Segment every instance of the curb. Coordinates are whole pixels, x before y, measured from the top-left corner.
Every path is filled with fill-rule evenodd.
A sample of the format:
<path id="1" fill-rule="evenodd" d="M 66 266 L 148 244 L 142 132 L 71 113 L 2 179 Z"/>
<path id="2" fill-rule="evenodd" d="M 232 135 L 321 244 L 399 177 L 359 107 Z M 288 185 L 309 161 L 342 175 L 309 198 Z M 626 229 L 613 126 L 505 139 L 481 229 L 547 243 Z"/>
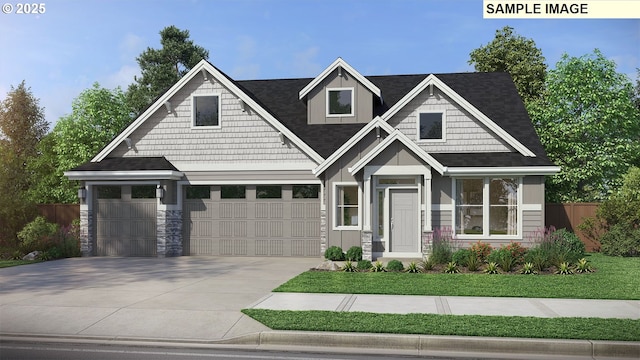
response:
<path id="1" fill-rule="evenodd" d="M 50 343 L 76 343 L 113 344 L 158 347 L 207 348 L 230 348 L 247 347 L 256 349 L 265 348 L 274 349 L 311 348 L 315 351 L 324 352 L 360 352 L 384 354 L 396 354 L 401 353 L 417 355 L 430 355 L 448 353 L 455 353 L 469 356 L 483 354 L 491 354 L 498 357 L 537 356 L 557 357 L 562 356 L 597 359 L 602 358 L 640 358 L 640 342 L 605 341 L 550 339 L 508 338 L 422 335 L 412 335 L 355 333 L 276 331 L 265 331 L 227 339 L 208 340 L 126 338 L 117 337 L 75 336 L 62 336 L 27 334 L 0 334 L 0 341 L 22 341 Z"/>

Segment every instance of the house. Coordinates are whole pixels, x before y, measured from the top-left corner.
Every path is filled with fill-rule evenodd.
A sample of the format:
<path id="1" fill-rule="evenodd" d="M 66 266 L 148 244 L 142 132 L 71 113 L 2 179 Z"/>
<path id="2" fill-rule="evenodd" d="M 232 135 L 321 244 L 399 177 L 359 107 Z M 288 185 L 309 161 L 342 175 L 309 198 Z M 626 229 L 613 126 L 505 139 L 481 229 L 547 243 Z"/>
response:
<path id="1" fill-rule="evenodd" d="M 159 98 L 89 162 L 64 173 L 69 179 L 81 181 L 81 244 L 83 255 L 148 256 L 213 255 L 248 256 L 321 256 L 328 246 L 362 246 L 365 258 L 422 256 L 435 229 L 449 229 L 463 242 L 485 241 L 497 246 L 518 240 L 526 245 L 530 234 L 544 226 L 544 176 L 560 171 L 547 157 L 509 74 L 501 73 L 476 73 L 364 76 L 339 57 L 314 79 L 296 79 L 235 81 L 206 60 L 201 62 Z"/>

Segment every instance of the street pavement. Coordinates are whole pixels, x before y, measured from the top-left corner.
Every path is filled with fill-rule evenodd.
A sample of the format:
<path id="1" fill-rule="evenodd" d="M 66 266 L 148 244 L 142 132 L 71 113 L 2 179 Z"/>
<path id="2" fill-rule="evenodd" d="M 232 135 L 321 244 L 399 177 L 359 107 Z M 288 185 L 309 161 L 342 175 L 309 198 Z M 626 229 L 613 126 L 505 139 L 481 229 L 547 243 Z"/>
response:
<path id="1" fill-rule="evenodd" d="M 153 258 L 74 258 L 0 269 L 0 339 L 36 337 L 75 339 L 138 341 L 165 341 L 195 343 L 239 344 L 260 346 L 325 345 L 337 344 L 344 347 L 386 347 L 413 351 L 429 344 L 432 349 L 460 349 L 463 342 L 470 350 L 475 348 L 469 343 L 481 340 L 483 349 L 492 341 L 486 338 L 437 337 L 360 334 L 304 333 L 273 331 L 239 311 L 245 308 L 296 310 L 360 311 L 383 313 L 416 313 L 527 316 L 544 317 L 584 317 L 640 319 L 640 301 L 622 300 L 596 300 L 377 295 L 272 293 L 273 289 L 292 277 L 321 263 L 319 258 L 198 257 Z M 595 354 L 598 347 L 606 355 L 640 357 L 640 343 L 553 341 L 522 339 L 494 339 L 498 353 L 514 349 L 500 350 L 507 344 L 518 344 L 518 350 L 550 348 L 557 355 L 560 343 L 566 343 L 567 355 Z"/>

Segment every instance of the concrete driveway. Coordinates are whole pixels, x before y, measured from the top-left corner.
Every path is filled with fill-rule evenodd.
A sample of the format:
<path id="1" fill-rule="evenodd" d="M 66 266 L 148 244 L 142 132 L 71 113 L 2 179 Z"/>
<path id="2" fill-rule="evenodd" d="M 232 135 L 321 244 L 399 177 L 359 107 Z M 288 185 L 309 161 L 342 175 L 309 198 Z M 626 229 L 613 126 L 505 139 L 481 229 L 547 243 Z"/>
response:
<path id="1" fill-rule="evenodd" d="M 239 312 L 269 294 L 271 290 L 292 277 L 321 263 L 321 258 L 259 258 L 217 257 L 137 258 L 74 258 L 0 269 L 0 334 L 42 335 L 185 340 L 219 340 L 267 330 L 265 326 Z"/>

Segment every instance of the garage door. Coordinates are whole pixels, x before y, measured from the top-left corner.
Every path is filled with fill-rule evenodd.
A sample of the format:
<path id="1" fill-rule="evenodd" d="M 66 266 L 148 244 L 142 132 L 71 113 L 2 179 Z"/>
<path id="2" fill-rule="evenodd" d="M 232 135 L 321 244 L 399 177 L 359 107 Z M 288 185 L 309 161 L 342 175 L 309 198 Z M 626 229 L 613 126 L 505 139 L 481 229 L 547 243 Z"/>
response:
<path id="1" fill-rule="evenodd" d="M 156 256 L 157 252 L 156 225 L 156 211 L 155 186 L 97 186 L 97 197 L 95 205 L 97 226 L 96 227 L 96 251 L 98 256 Z"/>
<path id="2" fill-rule="evenodd" d="M 191 255 L 275 256 L 320 256 L 320 212 L 319 185 L 243 186 L 233 185 L 231 186 L 186 186 L 183 213 L 183 249 L 185 254 Z"/>

